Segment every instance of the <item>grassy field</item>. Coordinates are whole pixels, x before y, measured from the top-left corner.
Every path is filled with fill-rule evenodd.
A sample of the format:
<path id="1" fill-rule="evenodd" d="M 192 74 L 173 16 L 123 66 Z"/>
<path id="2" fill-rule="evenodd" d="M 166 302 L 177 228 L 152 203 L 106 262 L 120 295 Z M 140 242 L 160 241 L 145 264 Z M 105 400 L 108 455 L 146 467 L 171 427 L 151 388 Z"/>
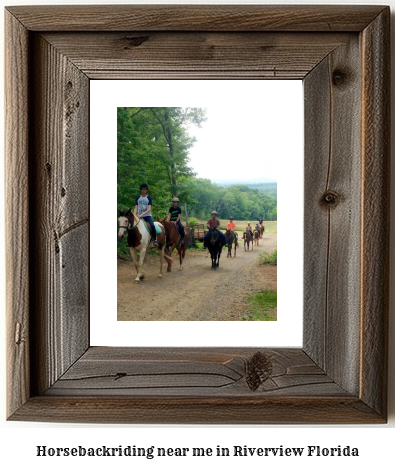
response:
<path id="1" fill-rule="evenodd" d="M 277 306 L 277 293 L 265 290 L 259 293 L 251 294 L 248 298 L 248 307 L 249 312 L 248 316 L 244 317 L 243 320 L 250 321 L 276 321 L 276 317 L 274 313 L 273 313 Z"/>
<path id="2" fill-rule="evenodd" d="M 245 220 L 247 221 L 239 220 L 234 220 L 236 227 L 237 232 L 243 233 L 248 222 L 250 222 L 252 227 L 254 227 L 257 221 L 253 220 Z M 277 233 L 277 221 L 264 221 L 263 224 L 265 227 L 265 232 L 270 233 Z M 229 219 L 219 219 L 220 223 L 220 231 L 226 231 L 226 225 L 229 221 Z M 197 219 L 197 222 L 206 226 L 207 220 Z"/>

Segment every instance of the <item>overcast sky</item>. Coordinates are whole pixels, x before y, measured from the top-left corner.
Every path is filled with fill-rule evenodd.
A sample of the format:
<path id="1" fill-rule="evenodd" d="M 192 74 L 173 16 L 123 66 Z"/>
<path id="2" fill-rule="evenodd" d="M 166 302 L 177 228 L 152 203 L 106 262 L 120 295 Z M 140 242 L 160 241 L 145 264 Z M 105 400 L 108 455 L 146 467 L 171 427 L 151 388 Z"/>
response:
<path id="1" fill-rule="evenodd" d="M 285 170 L 286 165 L 282 164 L 293 152 L 301 152 L 302 136 L 303 131 L 302 88 L 300 83 L 283 82 L 285 86 L 282 91 L 276 88 L 271 95 L 269 91 L 263 104 L 258 107 L 246 106 L 221 107 L 211 106 L 206 107 L 207 121 L 203 123 L 201 128 L 192 125 L 188 132 L 196 137 L 197 141 L 189 153 L 191 165 L 196 172 L 198 177 L 220 180 L 235 179 L 244 181 L 265 178 L 277 181 L 279 171 Z"/>

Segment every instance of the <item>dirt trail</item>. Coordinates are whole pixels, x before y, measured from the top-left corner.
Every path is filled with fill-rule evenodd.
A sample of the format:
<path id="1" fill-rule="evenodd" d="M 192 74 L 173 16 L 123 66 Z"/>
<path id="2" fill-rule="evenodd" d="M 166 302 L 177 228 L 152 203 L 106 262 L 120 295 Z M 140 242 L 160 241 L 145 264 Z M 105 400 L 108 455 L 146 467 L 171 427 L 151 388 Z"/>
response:
<path id="1" fill-rule="evenodd" d="M 141 321 L 240 321 L 246 312 L 246 298 L 250 292 L 267 288 L 277 290 L 277 266 L 257 265 L 258 256 L 263 252 L 272 252 L 277 247 L 277 234 L 264 234 L 259 246 L 245 253 L 242 242 L 239 246 L 236 257 L 227 258 L 224 250 L 221 256 L 220 267 L 215 270 L 211 269 L 211 260 L 207 251 L 195 253 L 187 252 L 183 271 L 178 271 L 179 260 L 172 254 L 175 259 L 171 273 L 167 273 L 165 267 L 163 278 L 158 279 L 159 259 L 155 256 L 150 256 L 147 264 L 146 279 L 138 284 L 133 283 L 136 273 L 132 262 L 118 261 L 118 321 L 130 320 Z M 135 310 L 136 298 L 139 298 L 139 310 Z"/>

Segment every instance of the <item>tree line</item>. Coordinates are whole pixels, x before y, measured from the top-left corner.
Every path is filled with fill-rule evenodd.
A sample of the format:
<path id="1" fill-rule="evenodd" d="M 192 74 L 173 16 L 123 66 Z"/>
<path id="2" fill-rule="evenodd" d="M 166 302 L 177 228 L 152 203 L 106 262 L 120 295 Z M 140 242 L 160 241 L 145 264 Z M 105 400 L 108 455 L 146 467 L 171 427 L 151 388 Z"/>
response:
<path id="1" fill-rule="evenodd" d="M 219 218 L 228 218 L 232 216 L 236 219 L 244 220 L 248 219 L 255 220 L 262 216 L 264 220 L 277 220 L 277 202 L 275 197 L 262 193 L 259 189 L 243 185 L 235 185 L 225 188 L 214 183 L 207 179 L 197 178 L 190 164 L 188 153 L 196 140 L 188 134 L 188 126 L 192 124 L 202 126 L 206 119 L 205 110 L 201 108 L 164 107 L 160 108 L 141 108 L 119 107 L 117 111 L 117 196 L 119 209 L 134 207 L 134 202 L 139 193 L 139 187 L 142 182 L 149 184 L 149 193 L 153 200 L 153 217 L 165 217 L 173 197 L 178 196 L 182 209 L 187 203 L 188 215 L 204 219 L 209 218 L 212 210 L 217 210 Z"/>

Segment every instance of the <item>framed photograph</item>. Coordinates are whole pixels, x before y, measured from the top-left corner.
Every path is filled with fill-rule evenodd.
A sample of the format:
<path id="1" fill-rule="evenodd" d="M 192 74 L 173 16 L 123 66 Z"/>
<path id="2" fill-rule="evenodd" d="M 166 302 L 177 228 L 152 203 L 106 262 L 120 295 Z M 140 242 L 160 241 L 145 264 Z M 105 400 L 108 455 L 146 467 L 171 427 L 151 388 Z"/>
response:
<path id="1" fill-rule="evenodd" d="M 387 390 L 389 239 L 389 8 L 381 6 L 112 6 L 35 6 L 6 8 L 6 103 L 7 329 L 7 412 L 8 420 L 109 423 L 314 424 L 385 423 L 387 419 Z M 304 163 L 303 296 L 303 347 L 270 347 L 264 342 L 243 347 L 126 347 L 90 346 L 90 273 L 91 239 L 98 227 L 90 213 L 90 85 L 93 80 L 302 80 L 304 97 Z"/>

